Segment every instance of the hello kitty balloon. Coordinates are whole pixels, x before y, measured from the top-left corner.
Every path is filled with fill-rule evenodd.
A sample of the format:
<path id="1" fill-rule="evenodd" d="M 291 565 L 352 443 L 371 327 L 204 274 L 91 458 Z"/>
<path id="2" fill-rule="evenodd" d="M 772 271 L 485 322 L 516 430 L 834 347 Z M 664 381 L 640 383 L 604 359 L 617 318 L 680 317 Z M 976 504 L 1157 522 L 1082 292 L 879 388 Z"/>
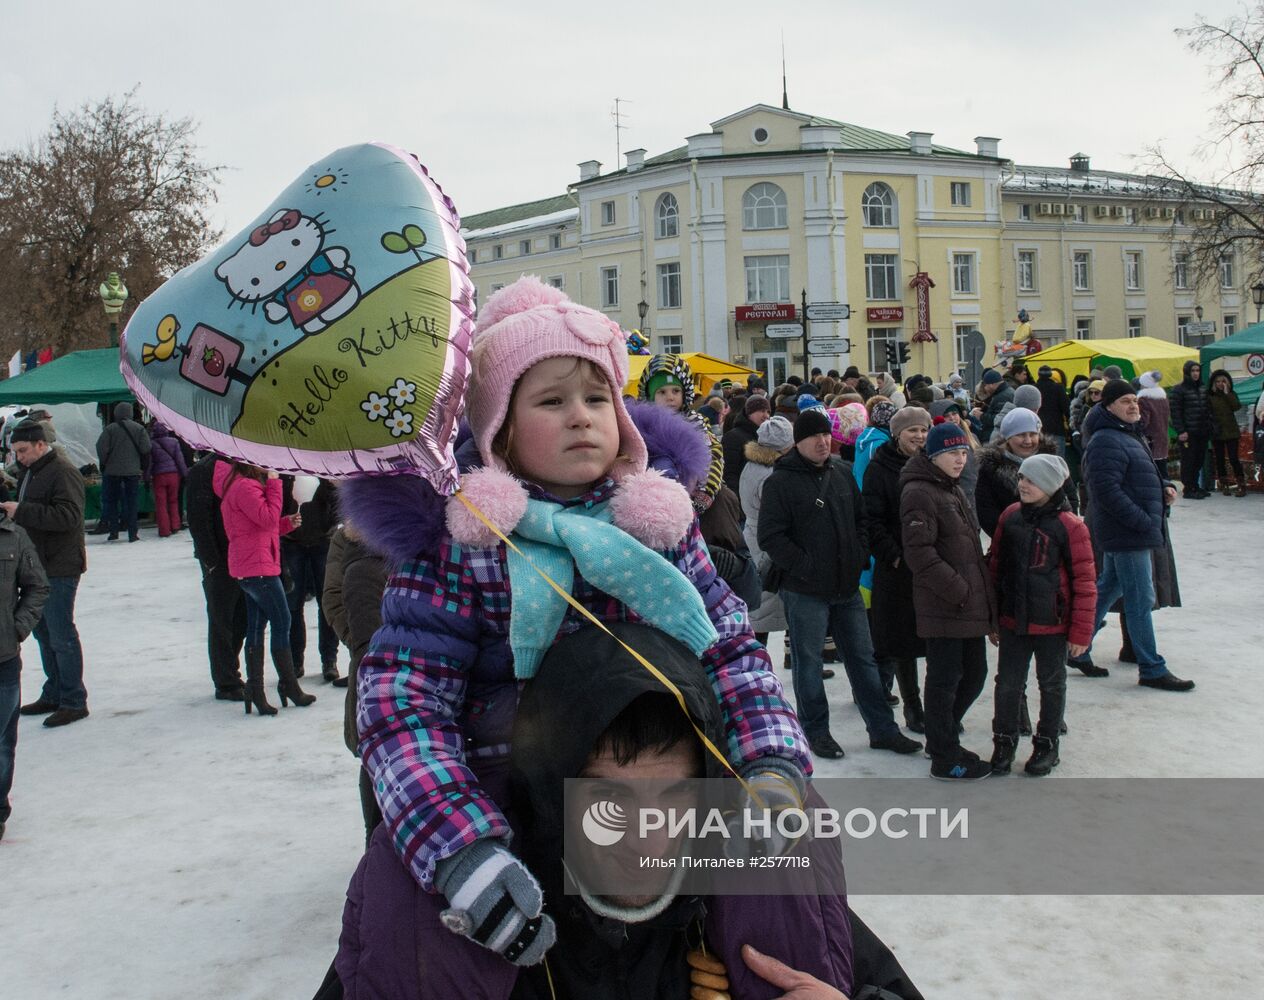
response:
<path id="1" fill-rule="evenodd" d="M 455 208 L 413 155 L 380 142 L 343 148 L 312 165 L 249 227 L 204 259 L 179 272 L 140 305 L 125 328 L 121 345 L 121 371 L 140 402 L 190 444 L 271 469 L 337 478 L 366 473 L 420 472 L 444 495 L 456 489 L 456 468 L 452 448 L 468 373 L 467 351 L 473 328 L 473 292 Z"/>

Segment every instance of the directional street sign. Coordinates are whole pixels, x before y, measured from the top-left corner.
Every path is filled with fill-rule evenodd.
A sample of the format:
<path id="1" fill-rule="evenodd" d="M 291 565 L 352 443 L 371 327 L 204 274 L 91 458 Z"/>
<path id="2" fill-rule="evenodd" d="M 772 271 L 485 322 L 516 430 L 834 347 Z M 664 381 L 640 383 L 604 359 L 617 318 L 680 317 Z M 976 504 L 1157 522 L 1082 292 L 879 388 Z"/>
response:
<path id="1" fill-rule="evenodd" d="M 850 340 L 846 338 L 820 338 L 808 340 L 807 345 L 809 353 L 818 354 L 844 354 L 850 352 Z"/>
<path id="2" fill-rule="evenodd" d="M 803 325 L 799 323 L 775 323 L 767 325 L 764 329 L 764 336 L 771 339 L 792 339 L 802 337 L 804 333 Z"/>
<path id="3" fill-rule="evenodd" d="M 1215 321 L 1195 321 L 1187 324 L 1187 329 L 1188 333 L 1196 335 L 1203 335 L 1215 332 Z"/>
<path id="4" fill-rule="evenodd" d="M 808 321 L 837 321 L 850 319 L 850 305 L 842 303 L 809 303 L 806 310 Z"/>

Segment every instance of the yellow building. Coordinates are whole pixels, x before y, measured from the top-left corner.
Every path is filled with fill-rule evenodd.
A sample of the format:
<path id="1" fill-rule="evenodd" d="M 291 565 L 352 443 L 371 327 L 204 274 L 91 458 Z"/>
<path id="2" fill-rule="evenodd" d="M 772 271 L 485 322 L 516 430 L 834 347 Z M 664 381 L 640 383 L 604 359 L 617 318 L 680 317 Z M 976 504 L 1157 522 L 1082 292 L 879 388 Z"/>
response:
<path id="1" fill-rule="evenodd" d="M 621 169 L 602 174 L 600 162 L 587 161 L 564 195 L 470 216 L 463 222 L 479 299 L 524 273 L 535 274 L 624 325 L 649 333 L 654 351 L 701 351 L 757 367 L 776 382 L 807 367 L 887 369 L 887 344 L 908 344 L 912 354 L 904 369 L 943 376 L 965 363 L 965 337 L 977 329 L 989 345 L 1012 330 L 1019 307 L 1030 310 L 1038 334 L 1051 342 L 1088 330 L 1102 337 L 1128 330 L 1176 340 L 1178 322 L 1201 303 L 1219 331 L 1236 318 L 1242 277 L 1229 274 L 1236 289 L 1198 303 L 1194 293 L 1172 287 L 1171 218 L 1151 206 L 1139 180 L 1091 172 L 1084 157 L 1071 169 L 1016 167 L 998 154 L 999 139 L 978 136 L 973 153 L 934 144 L 930 133 L 894 135 L 776 107 L 757 105 L 712 123 L 710 131 L 688 137 L 685 145 L 651 158 L 641 149 L 628 151 Z M 807 338 L 782 339 L 803 321 L 804 300 L 830 319 L 809 320 Z M 850 306 L 850 318 L 840 319 L 832 302 Z M 919 303 L 918 274 L 928 278 Z M 1108 213 L 1118 205 L 1133 215 Z"/>

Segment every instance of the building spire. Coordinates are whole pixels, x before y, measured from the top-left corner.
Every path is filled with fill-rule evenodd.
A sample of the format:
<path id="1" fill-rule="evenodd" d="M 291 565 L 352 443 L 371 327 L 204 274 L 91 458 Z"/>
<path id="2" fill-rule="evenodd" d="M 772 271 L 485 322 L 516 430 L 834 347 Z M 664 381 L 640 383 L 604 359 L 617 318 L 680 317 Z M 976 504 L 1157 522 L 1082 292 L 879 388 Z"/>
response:
<path id="1" fill-rule="evenodd" d="M 782 29 L 781 45 L 782 65 L 782 79 L 783 85 L 782 108 L 786 110 L 790 109 L 788 101 L 785 55 L 784 34 L 784 29 Z"/>

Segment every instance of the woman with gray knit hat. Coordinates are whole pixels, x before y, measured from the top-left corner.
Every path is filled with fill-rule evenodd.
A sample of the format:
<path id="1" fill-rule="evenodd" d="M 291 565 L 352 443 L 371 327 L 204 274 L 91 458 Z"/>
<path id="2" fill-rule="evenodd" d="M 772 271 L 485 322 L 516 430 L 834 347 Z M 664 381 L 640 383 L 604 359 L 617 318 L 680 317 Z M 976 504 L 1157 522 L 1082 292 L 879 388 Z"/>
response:
<path id="1" fill-rule="evenodd" d="M 1006 415 L 1000 426 L 1001 442 L 982 449 L 980 456 L 979 476 L 975 496 L 977 512 L 982 530 L 991 538 L 1002 512 L 1018 500 L 1018 472 L 1021 462 L 1026 458 L 1037 453 L 1056 454 L 1056 445 L 1041 433 L 1041 421 L 1034 411 L 1024 408 L 1015 408 Z M 1068 498 L 1073 496 L 1074 490 L 1068 490 Z"/>
<path id="2" fill-rule="evenodd" d="M 772 473 L 776 461 L 794 447 L 794 427 L 784 416 L 775 415 L 762 422 L 757 429 L 755 439 L 747 444 L 744 452 L 745 462 L 739 480 L 739 495 L 745 518 L 743 536 L 753 562 L 762 571 L 767 560 L 758 543 L 758 529 L 763 484 Z M 758 609 L 750 612 L 750 623 L 756 639 L 766 646 L 769 633 L 787 629 L 784 607 L 779 595 L 764 591 Z"/>

